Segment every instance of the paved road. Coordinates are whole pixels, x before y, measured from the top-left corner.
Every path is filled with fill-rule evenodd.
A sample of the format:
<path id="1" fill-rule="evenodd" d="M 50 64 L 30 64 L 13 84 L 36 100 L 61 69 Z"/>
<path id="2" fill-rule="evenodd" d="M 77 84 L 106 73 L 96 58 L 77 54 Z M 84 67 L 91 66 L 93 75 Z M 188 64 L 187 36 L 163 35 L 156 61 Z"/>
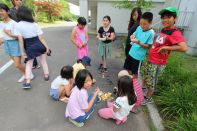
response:
<path id="1" fill-rule="evenodd" d="M 98 117 L 97 112 L 98 109 L 107 105 L 103 102 L 98 104 L 92 117 L 86 122 L 84 127 L 80 128 L 76 127 L 66 119 L 65 120 L 64 115 L 66 104 L 61 102 L 53 101 L 49 96 L 50 82 L 44 82 L 43 77 L 42 70 L 38 69 L 33 71 L 36 76 L 32 83 L 33 88 L 29 90 L 24 90 L 20 87 L 23 85 L 16 82 L 20 75 L 13 65 L 0 74 L 0 130 L 3 131 L 64 131 L 68 130 L 77 131 L 79 130 L 94 131 L 148 131 L 148 120 L 146 116 L 142 111 L 136 115 L 131 113 L 128 120 L 124 125 L 116 126 L 114 121 L 110 120 L 104 120 Z M 71 43 L 69 39 L 71 31 L 71 27 L 53 27 L 44 29 L 46 39 L 49 45 L 52 50 L 52 56 L 47 58 L 48 60 L 50 71 L 51 81 L 58 75 L 61 68 L 64 65 L 70 64 L 71 65 L 76 62 L 76 49 Z M 97 52 L 97 43 L 94 35 L 90 35 L 89 47 L 92 60 L 92 67 L 88 68 L 96 79 L 98 83 L 91 89 L 93 90 L 95 86 L 99 86 L 104 91 L 112 91 L 112 87 L 116 85 L 117 75 L 122 66 L 122 61 L 118 58 L 120 49 L 118 48 L 120 43 L 119 38 L 114 44 L 113 50 L 113 54 L 109 61 L 109 78 L 104 79 L 98 74 L 97 67 L 99 64 L 99 58 Z M 0 67 L 4 65 L 9 59 L 7 56 L 3 55 L 0 50 Z"/>

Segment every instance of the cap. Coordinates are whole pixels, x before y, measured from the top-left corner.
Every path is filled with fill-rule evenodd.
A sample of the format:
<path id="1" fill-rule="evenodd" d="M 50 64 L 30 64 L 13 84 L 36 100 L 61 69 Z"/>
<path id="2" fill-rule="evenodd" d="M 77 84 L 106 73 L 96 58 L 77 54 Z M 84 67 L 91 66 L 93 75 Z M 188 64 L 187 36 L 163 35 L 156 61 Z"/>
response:
<path id="1" fill-rule="evenodd" d="M 130 73 L 126 70 L 121 70 L 118 74 L 118 78 L 120 78 L 124 76 L 128 76 L 132 78 L 133 78 L 133 76 L 129 74 Z"/>
<path id="2" fill-rule="evenodd" d="M 85 57 L 81 58 L 82 61 L 85 65 L 90 66 L 91 66 L 90 62 L 91 64 L 91 59 L 87 56 L 83 56 Z"/>
<path id="3" fill-rule="evenodd" d="M 174 13 L 176 13 L 177 17 L 179 13 L 177 8 L 175 7 L 166 7 L 166 8 L 161 10 L 159 13 L 159 15 L 161 15 L 165 12 L 168 11 Z"/>

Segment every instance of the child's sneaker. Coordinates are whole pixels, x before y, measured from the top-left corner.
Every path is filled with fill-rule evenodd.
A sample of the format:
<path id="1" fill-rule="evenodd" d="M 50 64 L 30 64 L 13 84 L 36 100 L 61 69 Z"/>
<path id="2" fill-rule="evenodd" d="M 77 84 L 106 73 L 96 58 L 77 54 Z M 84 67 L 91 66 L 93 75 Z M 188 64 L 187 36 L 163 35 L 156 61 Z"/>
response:
<path id="1" fill-rule="evenodd" d="M 74 125 L 78 127 L 81 127 L 85 124 L 82 122 L 76 122 L 76 121 L 71 119 L 70 117 L 69 120 L 69 121 L 73 123 Z"/>
<path id="2" fill-rule="evenodd" d="M 68 103 L 69 98 L 65 97 L 60 99 L 59 100 L 65 103 Z"/>
<path id="3" fill-rule="evenodd" d="M 24 83 L 23 85 L 23 89 L 30 89 L 31 88 L 31 84 L 29 83 Z"/>
<path id="4" fill-rule="evenodd" d="M 144 97 L 144 100 L 141 105 L 147 105 L 149 102 L 150 104 L 153 103 L 153 101 L 152 97 L 147 98 L 149 97 Z"/>
<path id="5" fill-rule="evenodd" d="M 24 75 L 22 76 L 21 77 L 17 82 L 20 83 L 24 81 L 25 80 L 25 76 Z"/>

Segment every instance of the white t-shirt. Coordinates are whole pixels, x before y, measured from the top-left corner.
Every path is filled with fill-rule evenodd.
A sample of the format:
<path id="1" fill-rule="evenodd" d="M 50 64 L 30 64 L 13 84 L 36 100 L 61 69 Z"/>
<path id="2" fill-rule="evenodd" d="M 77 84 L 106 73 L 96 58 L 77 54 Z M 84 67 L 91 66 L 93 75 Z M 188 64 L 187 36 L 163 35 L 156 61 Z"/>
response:
<path id="1" fill-rule="evenodd" d="M 5 40 L 14 40 L 17 38 L 11 37 L 8 35 L 3 31 L 4 29 L 9 30 L 14 34 L 16 34 L 15 31 L 16 25 L 17 27 L 17 22 L 16 22 L 13 20 L 12 20 L 7 23 L 1 23 L 0 31 L 1 33 L 0 34 L 1 36 L 0 37 L 4 39 Z"/>
<path id="2" fill-rule="evenodd" d="M 40 27 L 39 27 L 37 23 L 33 23 L 24 21 L 22 21 L 18 22 L 18 23 L 15 30 L 16 34 L 25 38 L 32 38 L 43 34 L 43 32 Z"/>
<path id="3" fill-rule="evenodd" d="M 51 84 L 51 88 L 54 89 L 60 89 L 58 88 L 62 85 L 68 85 L 69 83 L 69 81 L 68 80 L 61 77 L 61 76 L 57 76 L 59 77 L 55 78 Z"/>
<path id="4" fill-rule="evenodd" d="M 134 106 L 134 103 L 133 105 L 129 105 L 128 101 L 128 97 L 126 96 L 122 96 L 124 97 L 118 97 L 114 103 L 114 105 L 117 109 L 118 108 L 120 109 L 118 111 L 113 113 L 116 118 L 120 120 L 121 120 L 125 117 L 128 116 L 131 110 Z"/>

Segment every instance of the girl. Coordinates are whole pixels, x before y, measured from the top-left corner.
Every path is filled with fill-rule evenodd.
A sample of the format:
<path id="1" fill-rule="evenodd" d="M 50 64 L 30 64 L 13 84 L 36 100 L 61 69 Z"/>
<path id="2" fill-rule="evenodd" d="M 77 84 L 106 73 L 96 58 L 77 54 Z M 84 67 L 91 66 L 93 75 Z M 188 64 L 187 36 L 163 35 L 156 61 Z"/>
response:
<path id="1" fill-rule="evenodd" d="M 110 27 L 111 20 L 110 16 L 104 16 L 103 19 L 103 26 L 99 28 L 97 36 L 97 38 L 99 41 L 98 51 L 100 55 L 102 58 L 101 64 L 100 64 L 99 68 L 101 71 L 102 72 L 107 72 L 107 68 L 106 61 L 107 55 L 111 55 L 111 43 L 115 38 L 115 31 L 113 27 L 111 25 Z"/>
<path id="2" fill-rule="evenodd" d="M 125 47 L 125 56 L 127 57 L 129 52 L 132 45 L 131 46 L 130 42 L 131 44 L 130 37 L 135 31 L 139 25 L 140 19 L 142 15 L 141 9 L 137 7 L 135 9 L 134 7 L 131 13 L 129 22 L 128 27 L 128 34 L 125 44 L 126 44 Z"/>
<path id="3" fill-rule="evenodd" d="M 85 124 L 84 123 L 90 116 L 93 112 L 94 111 L 94 107 L 99 100 L 98 95 L 98 94 L 100 90 L 99 88 L 96 89 L 93 95 L 88 96 L 88 94 L 87 90 L 88 90 L 91 88 L 92 84 L 92 76 L 90 72 L 88 70 L 84 69 L 78 72 L 76 76 L 75 81 L 76 86 L 73 89 L 70 97 L 66 108 L 65 117 L 68 117 L 70 121 L 74 124 L 79 127 L 81 127 Z"/>
<path id="4" fill-rule="evenodd" d="M 85 18 L 84 17 L 80 17 L 77 21 L 78 22 L 77 26 L 75 26 L 72 32 L 71 36 L 71 40 L 73 43 L 77 48 L 77 53 L 78 59 L 80 59 L 84 57 L 84 56 L 88 56 L 88 46 L 87 44 L 88 40 L 87 29 L 86 31 L 85 27 L 87 23 Z"/>
<path id="5" fill-rule="evenodd" d="M 22 56 L 25 59 L 26 63 L 26 72 L 25 70 L 26 81 L 23 85 L 23 88 L 31 88 L 30 79 L 30 74 L 32 69 L 33 61 L 34 58 L 39 57 L 41 61 L 41 64 L 43 68 L 44 74 L 44 80 L 47 81 L 49 80 L 49 73 L 48 66 L 46 61 L 46 57 L 45 53 L 48 53 L 46 54 L 50 55 L 50 50 L 47 45 L 42 35 L 43 33 L 42 31 L 34 21 L 32 14 L 32 12 L 26 7 L 22 6 L 18 8 L 17 17 L 18 17 L 20 22 L 17 25 L 16 30 L 18 37 L 20 45 Z M 24 48 L 25 46 L 25 50 Z"/>
<path id="6" fill-rule="evenodd" d="M 73 68 L 70 66 L 65 66 L 61 69 L 60 76 L 56 77 L 53 81 L 51 85 L 50 94 L 51 97 L 55 100 L 59 100 L 64 102 L 68 102 L 67 101 L 71 93 L 71 90 L 73 86 L 74 81 L 73 78 Z"/>
<path id="7" fill-rule="evenodd" d="M 126 122 L 128 116 L 136 101 L 136 97 L 135 93 L 133 89 L 133 83 L 130 77 L 128 76 L 122 76 L 118 81 L 118 97 L 117 97 L 115 102 L 113 103 L 109 103 L 107 104 L 107 108 L 100 109 L 98 112 L 99 116 L 103 118 L 108 119 L 110 118 L 116 120 L 116 124 L 118 125 L 122 123 Z"/>
<path id="8" fill-rule="evenodd" d="M 19 22 L 19 21 L 16 14 L 17 14 L 17 11 L 20 6 L 22 6 L 23 2 L 22 0 L 11 0 L 11 2 L 14 7 L 10 9 L 10 15 L 13 20 L 17 22 Z M 39 69 L 40 67 L 38 64 L 36 57 L 33 62 L 33 66 L 32 69 Z M 24 75 L 23 78 L 22 76 L 20 82 L 23 82 L 25 79 Z"/>
<path id="9" fill-rule="evenodd" d="M 133 88 L 136 94 L 136 99 L 137 99 L 135 104 L 131 111 L 133 113 L 137 113 L 139 111 L 138 108 L 142 103 L 144 99 L 144 96 L 143 91 L 137 79 L 135 78 L 131 75 L 129 73 L 127 70 L 121 70 L 118 74 L 118 78 L 121 78 L 123 76 L 129 76 L 133 82 L 134 83 L 130 83 L 133 84 Z"/>
<path id="10" fill-rule="evenodd" d="M 15 34 L 14 30 L 16 27 L 17 23 L 13 20 L 10 18 L 9 13 L 9 7 L 7 5 L 0 3 L 0 17 L 3 21 L 2 25 L 4 34 L 3 40 L 2 40 L 4 43 L 4 50 L 6 54 L 10 56 L 10 57 L 13 61 L 16 68 L 24 75 L 25 73 L 25 68 L 21 63 L 21 54 L 18 41 L 17 39 L 17 35 Z"/>

